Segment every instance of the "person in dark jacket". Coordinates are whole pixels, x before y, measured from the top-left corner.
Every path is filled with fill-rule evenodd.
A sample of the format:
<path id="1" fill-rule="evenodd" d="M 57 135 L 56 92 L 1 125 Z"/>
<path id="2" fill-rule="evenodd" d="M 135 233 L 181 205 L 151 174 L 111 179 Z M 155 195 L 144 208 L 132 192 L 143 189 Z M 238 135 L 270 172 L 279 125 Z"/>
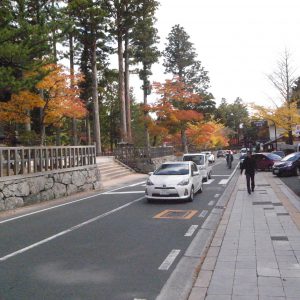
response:
<path id="1" fill-rule="evenodd" d="M 242 175 L 244 169 L 245 171 L 247 186 L 248 193 L 251 194 L 251 190 L 253 193 L 255 186 L 255 173 L 257 168 L 255 159 L 252 157 L 252 153 L 249 151 L 248 150 L 247 155 L 242 164 L 241 169 L 241 173 Z M 251 189 L 250 187 L 251 185 Z"/>

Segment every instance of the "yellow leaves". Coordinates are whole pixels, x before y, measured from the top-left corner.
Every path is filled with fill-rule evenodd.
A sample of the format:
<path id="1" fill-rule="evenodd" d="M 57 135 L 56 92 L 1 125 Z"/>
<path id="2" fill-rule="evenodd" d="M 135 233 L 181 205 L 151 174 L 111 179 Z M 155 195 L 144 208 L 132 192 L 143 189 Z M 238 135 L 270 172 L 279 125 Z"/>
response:
<path id="1" fill-rule="evenodd" d="M 253 108 L 255 112 L 255 117 L 259 119 L 267 120 L 268 121 L 272 121 L 271 124 L 275 123 L 277 128 L 281 128 L 285 131 L 285 135 L 289 131 L 293 129 L 297 124 L 300 124 L 300 117 L 299 113 L 297 109 L 297 102 L 293 102 L 288 104 L 286 103 L 279 107 L 275 108 L 263 107 L 265 106 L 252 105 Z"/>

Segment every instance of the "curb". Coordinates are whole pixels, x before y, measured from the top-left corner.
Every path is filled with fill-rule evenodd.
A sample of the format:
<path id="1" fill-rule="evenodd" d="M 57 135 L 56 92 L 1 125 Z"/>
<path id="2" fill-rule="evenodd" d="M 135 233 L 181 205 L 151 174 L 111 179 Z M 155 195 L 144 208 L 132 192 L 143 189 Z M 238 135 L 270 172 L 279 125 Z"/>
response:
<path id="1" fill-rule="evenodd" d="M 213 238 L 224 213 L 226 206 L 234 190 L 237 181 L 239 177 L 239 174 L 236 167 L 232 175 L 229 179 L 229 182 L 222 195 L 216 204 L 215 208 L 211 212 L 201 227 L 177 265 L 155 300 L 187 300 L 200 269 Z"/>

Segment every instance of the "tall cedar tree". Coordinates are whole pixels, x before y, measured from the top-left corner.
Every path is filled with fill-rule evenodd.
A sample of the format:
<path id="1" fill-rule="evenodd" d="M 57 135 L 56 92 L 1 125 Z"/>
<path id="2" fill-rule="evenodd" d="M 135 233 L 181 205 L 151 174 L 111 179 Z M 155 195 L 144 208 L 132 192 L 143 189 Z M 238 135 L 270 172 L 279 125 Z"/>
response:
<path id="1" fill-rule="evenodd" d="M 43 65 L 47 64 L 49 61 L 45 60 L 45 57 L 49 57 L 51 50 L 49 39 L 50 28 L 38 19 L 45 19 L 45 11 L 39 10 L 40 13 L 37 15 L 36 7 L 32 1 L 19 0 L 21 1 L 3 0 L 0 3 L 0 101 L 9 101 L 12 94 L 24 90 L 31 90 L 40 79 L 40 74 L 36 71 Z M 32 76 L 24 76 L 25 71 L 32 71 Z"/>
<path id="2" fill-rule="evenodd" d="M 133 49 L 134 63 L 140 63 L 141 67 L 139 70 L 139 77 L 143 83 L 142 87 L 143 91 L 143 102 L 146 107 L 148 103 L 147 98 L 151 91 L 150 81 L 149 78 L 152 74 L 151 69 L 152 65 L 158 61 L 160 54 L 158 50 L 156 45 L 159 41 L 159 38 L 157 34 L 157 30 L 154 26 L 156 20 L 155 17 L 155 13 L 158 7 L 159 3 L 153 0 L 146 1 L 142 1 L 137 20 L 134 28 L 132 32 L 132 45 Z M 149 134 L 147 126 L 147 121 L 145 121 L 145 143 L 147 147 L 151 147 L 150 146 Z M 148 117 L 148 113 L 146 109 L 144 109 L 144 118 L 147 119 Z"/>
<path id="3" fill-rule="evenodd" d="M 88 59 L 91 71 L 91 83 L 92 81 L 91 96 L 93 105 L 93 122 L 94 128 L 93 135 L 96 146 L 96 154 L 101 155 L 101 142 L 100 121 L 99 110 L 98 87 L 98 66 L 97 62 L 98 52 L 99 49 L 105 48 L 106 40 L 107 14 L 103 6 L 103 1 L 97 0 L 73 0 L 69 2 L 69 7 L 78 31 L 78 40 L 83 46 L 83 52 L 86 58 Z"/>
<path id="4" fill-rule="evenodd" d="M 166 73 L 170 73 L 175 76 L 179 76 L 180 80 L 184 81 L 193 91 L 200 94 L 204 94 L 209 86 L 209 81 L 208 72 L 201 66 L 201 62 L 197 59 L 197 55 L 194 48 L 193 43 L 190 42 L 190 36 L 185 32 L 184 28 L 179 25 L 172 26 L 172 28 L 167 38 L 167 42 L 165 50 L 163 53 L 164 59 L 163 65 L 165 68 Z"/>

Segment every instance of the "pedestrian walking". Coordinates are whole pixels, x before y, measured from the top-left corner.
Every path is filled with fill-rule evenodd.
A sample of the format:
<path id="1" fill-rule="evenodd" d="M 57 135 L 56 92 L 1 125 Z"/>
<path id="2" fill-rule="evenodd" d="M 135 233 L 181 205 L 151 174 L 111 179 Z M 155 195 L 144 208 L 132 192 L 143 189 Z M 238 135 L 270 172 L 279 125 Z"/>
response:
<path id="1" fill-rule="evenodd" d="M 251 190 L 253 193 L 255 186 L 255 173 L 257 168 L 256 166 L 256 162 L 252 155 L 251 151 L 247 151 L 247 155 L 243 162 L 241 166 L 241 173 L 242 175 L 244 169 L 245 171 L 247 186 L 248 194 L 251 194 Z"/>
<path id="2" fill-rule="evenodd" d="M 233 154 L 231 150 L 228 150 L 226 154 L 226 160 L 227 166 L 230 170 L 231 169 L 233 158 Z"/>

